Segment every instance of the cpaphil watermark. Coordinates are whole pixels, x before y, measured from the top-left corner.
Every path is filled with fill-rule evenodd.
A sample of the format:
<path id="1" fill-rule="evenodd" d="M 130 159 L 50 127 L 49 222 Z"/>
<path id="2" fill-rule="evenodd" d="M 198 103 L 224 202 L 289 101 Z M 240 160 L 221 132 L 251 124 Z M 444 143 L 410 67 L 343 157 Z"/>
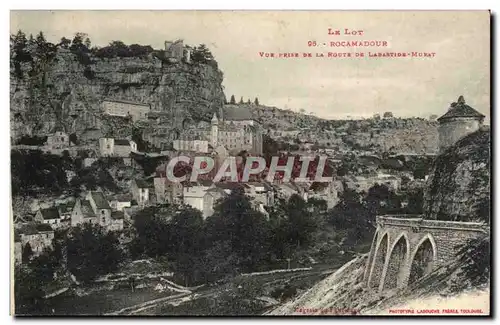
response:
<path id="1" fill-rule="evenodd" d="M 271 183 L 277 181 L 284 183 L 289 182 L 319 182 L 324 183 L 333 181 L 333 175 L 325 175 L 325 171 L 327 164 L 328 156 L 302 156 L 280 157 L 276 156 L 267 161 L 262 157 L 247 157 L 233 156 L 227 157 L 221 161 L 209 156 L 198 156 L 194 157 L 182 156 L 178 156 L 171 159 L 166 167 L 166 176 L 169 181 L 174 182 L 183 182 L 187 181 L 194 182 L 202 178 L 218 182 L 225 180 L 233 182 L 248 182 L 256 179 L 263 180 Z"/>

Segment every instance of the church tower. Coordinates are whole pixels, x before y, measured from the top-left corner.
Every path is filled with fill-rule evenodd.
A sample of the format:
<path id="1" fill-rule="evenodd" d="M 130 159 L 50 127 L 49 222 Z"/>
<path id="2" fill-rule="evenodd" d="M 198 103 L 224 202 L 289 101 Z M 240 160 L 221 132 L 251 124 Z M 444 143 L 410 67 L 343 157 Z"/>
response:
<path id="1" fill-rule="evenodd" d="M 444 151 L 449 147 L 456 143 L 460 139 L 478 130 L 482 124 L 485 116 L 466 104 L 463 96 L 460 96 L 457 101 L 451 104 L 449 109 L 446 114 L 437 119 L 439 123 L 438 134 L 439 132 L 439 149 L 440 153 Z"/>
<path id="2" fill-rule="evenodd" d="M 213 148 L 217 147 L 218 143 L 218 120 L 217 115 L 215 112 L 214 114 L 211 121 L 211 144 Z"/>

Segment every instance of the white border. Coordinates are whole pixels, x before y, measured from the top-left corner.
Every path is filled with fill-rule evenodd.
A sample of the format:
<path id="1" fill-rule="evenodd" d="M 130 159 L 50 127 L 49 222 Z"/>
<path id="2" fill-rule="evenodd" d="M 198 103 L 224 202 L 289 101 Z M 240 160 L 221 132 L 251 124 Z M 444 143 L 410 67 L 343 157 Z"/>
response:
<path id="1" fill-rule="evenodd" d="M 8 48 L 6 35 L 9 31 L 9 9 L 16 9 L 202 9 L 206 10 L 227 9 L 258 9 L 262 10 L 293 9 L 312 9 L 316 10 L 327 9 L 347 10 L 352 9 L 358 10 L 369 9 L 381 10 L 406 9 L 416 9 L 420 10 L 431 9 L 461 9 L 465 10 L 476 9 L 491 9 L 495 13 L 499 12 L 499 1 L 495 0 L 455 1 L 441 1 L 431 0 L 409 1 L 348 1 L 333 3 L 329 1 L 320 0 L 296 1 L 269 1 L 255 0 L 244 3 L 240 1 L 199 1 L 185 0 L 177 2 L 169 2 L 168 6 L 164 6 L 165 1 L 153 1 L 149 0 L 135 1 L 103 1 L 87 0 L 84 4 L 77 6 L 71 1 L 21 1 L 2 1 L 3 6 L 1 21 L 5 28 L 0 61 L 4 83 L 2 89 L 3 109 L 1 110 L 0 129 L 3 134 L 0 138 L 4 158 L 1 162 L 2 177 L 0 198 L 3 218 L 2 236 L 3 240 L 1 278 L 6 285 L 0 286 L 5 289 L 11 287 L 8 282 L 10 265 L 6 262 L 10 259 L 10 228 L 9 219 L 10 203 L 9 194 L 10 190 L 9 139 L 9 83 Z M 12 317 L 7 316 L 10 310 L 9 295 L 6 291 L 1 297 L 4 310 L 2 324 L 15 321 Z M 207 321 L 207 319 L 191 320 L 181 320 L 165 319 L 168 323 L 182 321 Z M 104 323 L 104 318 L 97 320 L 79 320 L 96 324 Z M 268 319 L 256 320 L 260 323 L 265 323 L 273 321 Z M 495 126 L 498 125 L 498 114 L 494 114 Z M 440 319 L 432 320 L 425 319 L 419 321 L 432 322 L 438 322 Z M 39 319 L 36 321 L 50 322 L 55 319 Z M 134 319 L 133 322 L 144 322 L 148 319 Z M 495 141 L 495 152 L 499 151 L 498 142 Z M 495 201 L 499 203 L 498 193 L 494 193 Z M 495 38 L 498 39 L 498 30 L 495 25 Z M 498 83 L 492 93 L 498 94 Z M 495 246 L 495 261 L 498 257 L 498 251 Z M 331 319 L 335 322 L 343 322 L 347 320 Z M 233 322 L 237 319 L 233 318 L 226 321 Z M 73 322 L 66 318 L 63 322 Z M 498 72 L 498 64 L 495 69 L 494 73 Z M 498 220 L 495 225 L 498 229 Z M 496 304 L 492 308 L 497 307 L 498 299 Z M 369 322 L 373 319 L 364 319 Z"/>

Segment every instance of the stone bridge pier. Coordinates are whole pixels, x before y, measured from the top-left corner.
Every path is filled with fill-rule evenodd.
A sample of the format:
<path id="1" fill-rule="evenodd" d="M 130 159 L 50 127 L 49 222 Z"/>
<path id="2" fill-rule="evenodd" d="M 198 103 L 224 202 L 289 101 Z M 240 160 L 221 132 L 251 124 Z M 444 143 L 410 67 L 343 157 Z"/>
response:
<path id="1" fill-rule="evenodd" d="M 475 237 L 485 233 L 489 234 L 489 228 L 482 223 L 427 220 L 417 215 L 403 215 L 399 216 L 377 216 L 377 229 L 371 247 L 364 275 L 364 280 L 367 286 L 379 292 L 404 287 L 428 274 L 435 269 L 447 264 L 454 259 L 459 249 L 459 245 L 465 243 L 467 239 Z"/>

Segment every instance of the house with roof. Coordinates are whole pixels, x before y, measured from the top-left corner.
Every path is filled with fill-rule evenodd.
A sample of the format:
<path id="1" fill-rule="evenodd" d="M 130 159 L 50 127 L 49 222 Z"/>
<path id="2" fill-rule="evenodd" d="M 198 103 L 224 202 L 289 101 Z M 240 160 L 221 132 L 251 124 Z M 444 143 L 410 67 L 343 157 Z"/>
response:
<path id="1" fill-rule="evenodd" d="M 218 201 L 228 196 L 227 192 L 222 189 L 223 188 L 217 187 L 212 187 L 207 189 L 204 196 L 203 197 L 203 206 L 202 211 L 204 219 L 205 218 L 212 216 L 214 213 L 214 208 Z"/>
<path id="2" fill-rule="evenodd" d="M 23 250 L 29 242 L 30 246 L 34 256 L 38 256 L 47 248 L 51 248 L 54 237 L 54 230 L 49 224 L 43 223 L 37 224 L 29 224 L 18 230 L 20 238 L 20 242 Z"/>
<path id="3" fill-rule="evenodd" d="M 124 211 L 112 211 L 111 214 L 111 219 L 107 227 L 109 231 L 120 231 L 124 229 L 124 224 L 125 216 Z"/>
<path id="4" fill-rule="evenodd" d="M 86 223 L 95 224 L 99 222 L 96 215 L 94 212 L 89 200 L 85 199 L 77 199 L 74 206 L 71 217 L 71 226 L 74 227 Z"/>
<path id="5" fill-rule="evenodd" d="M 154 189 L 156 197 L 157 202 L 175 204 L 181 204 L 183 201 L 183 184 L 180 182 L 173 182 L 163 175 L 160 175 L 160 177 L 156 177 L 152 180 L 154 180 Z"/>
<path id="6" fill-rule="evenodd" d="M 141 179 L 135 179 L 131 181 L 130 190 L 132 197 L 137 203 L 140 206 L 144 206 L 150 204 L 152 200 L 154 192 L 154 184 L 152 179 L 145 180 Z"/>
<path id="7" fill-rule="evenodd" d="M 47 136 L 46 146 L 50 149 L 64 149 L 69 147 L 70 146 L 69 135 L 62 130 L 62 128 L 58 128 L 54 133 Z"/>
<path id="8" fill-rule="evenodd" d="M 74 208 L 75 202 L 76 201 L 69 201 L 61 203 L 56 203 L 56 207 L 58 210 L 62 222 L 69 221 L 70 221 L 73 208 Z"/>
<path id="9" fill-rule="evenodd" d="M 300 196 L 303 200 L 307 200 L 308 196 L 308 192 L 300 187 L 296 184 L 291 182 L 289 182 L 285 183 L 275 184 L 274 186 L 277 198 L 281 198 L 286 200 L 290 199 L 291 196 L 295 194 Z"/>
<path id="10" fill-rule="evenodd" d="M 13 222 L 14 224 L 14 228 L 19 229 L 17 228 L 21 228 L 29 224 L 34 222 L 35 216 L 36 213 L 24 213 L 22 214 L 16 214 L 15 213 Z"/>
<path id="11" fill-rule="evenodd" d="M 125 193 L 127 194 L 119 194 L 112 197 L 108 200 L 110 205 L 113 210 L 118 211 L 122 211 L 126 208 L 131 207 L 132 197 L 133 196 L 129 193 Z"/>
<path id="12" fill-rule="evenodd" d="M 35 221 L 42 223 L 47 224 L 54 228 L 59 228 L 59 227 L 61 223 L 61 218 L 59 214 L 59 210 L 55 207 L 51 207 L 47 208 L 38 210 L 36 214 L 35 215 Z"/>
<path id="13" fill-rule="evenodd" d="M 104 227 L 111 223 L 111 207 L 109 203 L 102 192 L 95 191 L 91 191 L 87 193 L 86 198 L 89 202 L 91 206 L 93 211 L 97 218 L 99 224 Z"/>
<path id="14" fill-rule="evenodd" d="M 200 180 L 196 182 L 185 182 L 183 189 L 183 203 L 201 211 L 205 210 L 204 209 L 204 201 L 205 195 L 208 189 L 214 187 L 214 183 L 210 181 Z"/>
<path id="15" fill-rule="evenodd" d="M 99 138 L 99 152 L 101 157 L 116 157 L 129 158 L 131 153 L 137 153 L 137 144 L 132 140 L 125 139 L 103 138 Z"/>
<path id="16" fill-rule="evenodd" d="M 265 182 L 248 182 L 243 184 L 244 191 L 246 195 L 254 200 L 254 202 L 257 202 L 263 206 L 272 206 L 274 203 L 274 189 L 269 183 Z"/>
<path id="17" fill-rule="evenodd" d="M 459 140 L 467 135 L 479 130 L 483 124 L 485 116 L 466 104 L 464 97 L 460 96 L 457 101 L 452 103 L 446 113 L 437 119 L 439 123 L 438 131 L 439 135 L 439 150 L 442 152 L 454 144 Z"/>
<path id="18" fill-rule="evenodd" d="M 338 193 L 343 191 L 342 182 L 338 181 L 328 182 L 323 183 L 319 182 L 313 182 L 309 189 L 308 199 L 314 198 L 325 201 L 327 205 L 327 209 L 331 209 L 339 202 L 339 198 Z"/>

